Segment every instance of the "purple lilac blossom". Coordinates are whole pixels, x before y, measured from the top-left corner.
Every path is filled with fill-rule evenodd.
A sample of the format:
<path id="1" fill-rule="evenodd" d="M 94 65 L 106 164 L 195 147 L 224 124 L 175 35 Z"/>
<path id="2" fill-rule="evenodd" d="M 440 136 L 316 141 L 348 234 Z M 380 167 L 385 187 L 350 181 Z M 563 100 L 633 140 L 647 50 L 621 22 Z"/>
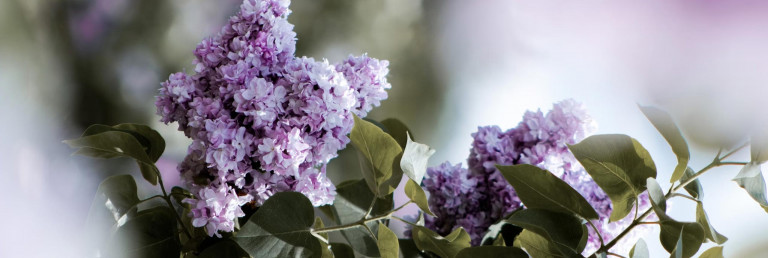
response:
<path id="1" fill-rule="evenodd" d="M 289 0 L 244 0 L 239 11 L 217 35 L 203 40 L 194 52 L 195 74 L 173 73 L 163 84 L 156 102 L 157 110 L 164 123 L 178 122 L 179 130 L 194 141 L 188 148 L 188 155 L 178 168 L 182 175 L 182 182 L 196 197 L 184 200 L 192 206 L 191 216 L 194 226 L 206 228 L 208 234 L 220 236 L 219 231 L 230 232 L 234 229 L 234 219 L 244 216 L 241 205 L 260 205 L 276 192 L 295 191 L 303 193 L 317 206 L 332 203 L 335 196 L 335 187 L 326 176 L 325 166 L 351 140 L 347 137 L 353 126 L 353 114 L 364 117 L 371 108 L 387 97 L 386 90 L 392 87 L 387 81 L 388 63 L 365 56 L 349 58 L 335 65 L 325 60 L 317 61 L 312 58 L 294 56 L 296 37 L 293 27 L 287 20 Z"/>
<path id="2" fill-rule="evenodd" d="M 607 223 L 612 209 L 610 199 L 581 166 L 567 148 L 567 144 L 574 144 L 581 140 L 594 130 L 596 126 L 582 105 L 573 100 L 566 100 L 554 104 L 553 109 L 547 113 L 527 111 L 516 128 L 503 131 L 497 126 L 479 127 L 477 132 L 472 133 L 473 141 L 467 161 L 469 169 L 463 169 L 460 164 L 453 166 L 445 164 L 428 169 L 424 185 L 430 195 L 429 200 L 430 207 L 437 217 L 426 216 L 426 226 L 443 235 L 447 234 L 457 227 L 463 227 L 471 235 L 473 245 L 478 245 L 489 226 L 514 211 L 524 206 L 513 189 L 494 165 L 532 164 L 548 170 L 565 181 L 585 197 L 598 213 L 600 218 L 595 223 L 606 242 L 610 241 L 631 223 L 632 216 L 613 223 Z M 584 253 L 592 253 L 600 244 L 596 233 L 590 228 L 589 241 Z M 647 195 L 641 195 L 639 199 L 640 209 L 644 210 L 650 207 Z M 466 186 L 467 182 L 475 187 L 468 195 L 458 190 Z M 461 203 L 460 208 L 449 204 L 451 203 Z"/>
<path id="3" fill-rule="evenodd" d="M 358 57 L 350 56 L 341 63 L 336 65 L 336 70 L 344 74 L 353 89 L 357 92 L 358 100 L 354 110 L 356 115 L 363 117 L 375 106 L 380 106 L 380 100 L 388 98 L 386 90 L 390 89 L 391 85 L 386 80 L 385 75 L 388 74 L 388 61 L 384 60 L 378 60 L 369 58 L 365 55 Z"/>
<path id="4" fill-rule="evenodd" d="M 485 213 L 476 212 L 479 207 L 483 191 L 483 186 L 478 184 L 482 178 L 475 177 L 459 164 L 453 165 L 448 162 L 446 162 L 436 167 L 428 168 L 427 173 L 428 175 L 423 181 L 424 188 L 430 193 L 429 205 L 431 210 L 439 211 L 436 217 L 426 217 L 427 224 L 430 228 L 443 235 L 450 233 L 456 226 L 461 226 L 469 232 L 484 232 L 489 225 L 484 224 L 486 220 Z"/>

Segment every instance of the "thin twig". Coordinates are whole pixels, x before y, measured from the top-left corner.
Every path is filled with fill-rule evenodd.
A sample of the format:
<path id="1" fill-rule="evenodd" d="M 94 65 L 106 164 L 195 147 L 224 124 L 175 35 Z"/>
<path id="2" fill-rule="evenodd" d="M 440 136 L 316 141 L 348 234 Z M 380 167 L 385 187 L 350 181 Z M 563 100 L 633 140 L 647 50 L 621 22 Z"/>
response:
<path id="1" fill-rule="evenodd" d="M 673 193 L 669 196 L 672 197 L 682 197 L 690 200 L 696 202 L 700 202 L 700 201 L 690 196 L 680 193 Z"/>
<path id="2" fill-rule="evenodd" d="M 749 163 L 747 162 L 721 162 L 718 164 L 723 165 L 745 165 Z"/>
<path id="3" fill-rule="evenodd" d="M 401 221 L 412 226 L 420 226 L 412 222 L 406 220 L 402 218 L 395 216 L 390 217 Z"/>
<path id="4" fill-rule="evenodd" d="M 369 232 L 371 236 L 374 240 L 378 241 L 376 234 L 373 233 L 373 232 L 367 224 L 363 223 L 362 222 L 362 226 Z"/>
<path id="5" fill-rule="evenodd" d="M 160 172 L 154 164 L 152 164 L 152 166 L 157 174 L 158 182 L 161 189 L 162 190 L 163 198 L 167 203 L 168 205 L 174 212 L 173 211 L 174 216 L 184 231 L 184 232 L 189 239 L 192 239 L 192 236 L 190 232 L 186 227 L 181 219 L 175 209 L 170 199 L 171 199 L 169 195 L 167 193 L 164 186 Z"/>
<path id="6" fill-rule="evenodd" d="M 409 204 L 413 201 L 409 201 L 395 209 L 391 210 L 391 211 L 384 215 L 374 217 L 367 219 L 362 219 L 358 221 L 353 223 L 335 226 L 321 228 L 319 229 L 312 229 L 312 232 L 319 233 L 333 232 L 360 226 L 364 226 L 367 227 L 365 224 L 369 222 L 377 221 L 379 220 L 392 218 L 394 213 L 405 207 L 405 206 Z"/>
<path id="7" fill-rule="evenodd" d="M 721 160 L 721 161 L 735 153 L 747 146 L 749 145 L 749 142 L 747 142 L 736 148 L 718 159 Z"/>
<path id="8" fill-rule="evenodd" d="M 745 143 L 719 158 L 720 151 L 711 163 L 678 185 L 670 188 L 672 189 L 665 196 L 665 198 L 670 198 L 677 191 L 695 180 L 704 173 L 710 169 L 722 165 L 745 165 L 738 162 L 721 162 L 726 158 L 737 152 L 749 144 Z M 623 231 L 610 242 L 599 249 L 595 253 L 608 251 L 612 247 L 623 237 L 627 234 L 636 226 L 642 224 L 656 224 L 641 221 L 649 216 L 652 210 L 651 207 L 640 216 L 636 219 Z"/>
<path id="9" fill-rule="evenodd" d="M 601 247 L 604 246 L 604 241 L 602 236 L 599 231 L 596 227 L 591 220 L 587 220 L 588 224 L 592 227 L 594 231 L 598 236 L 600 241 Z"/>

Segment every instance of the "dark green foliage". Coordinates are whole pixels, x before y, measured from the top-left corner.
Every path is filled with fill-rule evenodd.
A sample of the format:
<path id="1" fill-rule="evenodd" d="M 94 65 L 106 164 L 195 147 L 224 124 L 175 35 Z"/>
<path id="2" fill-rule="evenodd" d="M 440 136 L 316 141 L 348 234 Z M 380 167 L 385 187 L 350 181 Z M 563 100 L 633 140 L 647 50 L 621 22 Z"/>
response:
<path id="1" fill-rule="evenodd" d="M 374 206 L 369 215 L 378 215 L 383 214 L 393 209 L 393 202 L 392 195 L 387 196 L 383 199 L 375 197 L 368 187 L 364 180 L 359 180 L 345 182 L 338 185 L 336 198 L 333 205 L 334 215 L 337 223 L 341 225 L 345 224 L 356 223 L 364 217 L 372 202 L 375 200 Z M 377 244 L 368 231 L 361 227 L 356 227 L 341 232 L 353 249 L 362 254 L 369 256 L 379 256 Z M 378 231 L 378 222 L 370 222 L 366 224 L 376 235 Z"/>
<path id="2" fill-rule="evenodd" d="M 223 239 L 202 251 L 198 256 L 198 258 L 250 258 L 251 256 L 237 244 L 237 243 L 230 239 Z"/>
<path id="3" fill-rule="evenodd" d="M 545 238 L 558 249 L 561 254 L 570 257 L 580 254 L 583 249 L 582 242 L 585 231 L 580 219 L 571 215 L 542 209 L 530 208 L 516 212 L 509 217 L 506 221 Z"/>
<path id="4" fill-rule="evenodd" d="M 691 196 L 695 198 L 700 199 L 702 198 L 703 188 L 699 180 L 697 179 L 696 179 L 684 187 L 684 188 Z M 695 174 L 695 172 L 689 167 L 688 167 L 683 175 L 680 180 L 680 182 L 683 182 L 687 180 Z"/>
<path id="5" fill-rule="evenodd" d="M 110 243 L 110 248 L 106 249 L 110 252 L 103 257 L 134 257 L 161 258 L 178 256 L 181 248 L 177 234 L 178 231 L 174 217 L 174 211 L 167 207 L 162 206 L 138 212 L 136 216 L 126 221 L 124 225 L 119 225 Z"/>
<path id="6" fill-rule="evenodd" d="M 509 183 L 513 186 L 522 202 L 529 208 L 537 208 L 569 214 L 576 214 L 581 217 L 587 219 L 597 219 L 598 215 L 592 206 L 575 190 L 566 183 L 549 172 L 532 165 L 522 164 L 524 165 L 504 166 L 497 166 Z"/>
<path id="7" fill-rule="evenodd" d="M 292 192 L 277 193 L 268 199 L 240 230 L 233 240 L 253 257 L 320 257 L 321 251 L 319 240 L 313 236 L 310 232 L 314 222 L 314 211 L 310 201 L 302 193 Z"/>
<path id="8" fill-rule="evenodd" d="M 418 226 L 412 227 L 412 236 L 415 244 L 419 250 L 436 254 L 441 257 L 448 258 L 456 257 L 461 250 L 470 246 L 470 236 L 462 228 L 458 228 L 448 235 L 443 237 L 432 231 L 424 227 Z"/>
<path id="9" fill-rule="evenodd" d="M 332 251 L 335 258 L 354 258 L 355 256 L 353 249 L 348 245 L 344 243 L 331 243 L 330 246 Z"/>
<path id="10" fill-rule="evenodd" d="M 135 212 L 137 208 L 136 206 L 140 201 L 137 194 L 137 187 L 135 181 L 131 175 L 115 175 L 106 179 L 100 184 L 89 213 L 89 218 L 102 218 L 106 215 L 114 219 L 113 223 L 119 220 L 127 213 L 131 211 Z"/>
<path id="11" fill-rule="evenodd" d="M 371 190 L 376 196 L 381 197 L 391 194 L 400 182 L 400 178 L 395 178 L 398 180 L 389 180 L 398 173 L 402 174 L 400 167 L 400 157 L 403 151 L 394 138 L 372 123 L 361 119 L 355 115 L 355 122 L 350 138 L 352 145 L 361 153 L 364 158 L 364 164 L 374 172 L 370 173 L 363 172 L 363 177 Z"/>
<path id="12" fill-rule="evenodd" d="M 162 137 L 157 132 L 146 126 L 134 124 L 122 124 L 111 127 L 104 125 L 94 125 L 86 129 L 82 136 L 78 139 L 68 140 L 64 142 L 74 148 L 80 148 L 76 154 L 99 158 L 131 157 L 136 160 L 143 176 L 147 181 L 153 184 L 157 184 L 157 179 L 159 172 L 154 164 L 162 154 L 165 147 L 165 143 Z"/>
<path id="13" fill-rule="evenodd" d="M 466 248 L 462 250 L 458 253 L 457 258 L 489 257 L 508 258 L 525 258 L 529 257 L 527 253 L 520 249 L 515 247 L 497 246 L 482 246 L 478 247 L 472 247 Z"/>
<path id="14" fill-rule="evenodd" d="M 636 203 L 637 196 L 645 190 L 646 178 L 656 178 L 655 164 L 647 150 L 636 140 L 626 135 L 596 135 L 589 137 L 577 144 L 569 146 L 570 150 L 596 182 L 612 200 L 613 210 L 609 221 L 614 222 L 627 216 Z"/>

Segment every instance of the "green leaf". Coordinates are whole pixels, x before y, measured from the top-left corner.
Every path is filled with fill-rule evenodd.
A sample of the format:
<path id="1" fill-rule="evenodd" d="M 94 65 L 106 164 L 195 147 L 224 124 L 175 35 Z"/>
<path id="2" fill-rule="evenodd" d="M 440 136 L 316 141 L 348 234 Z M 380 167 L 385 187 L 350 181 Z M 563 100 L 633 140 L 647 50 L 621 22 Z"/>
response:
<path id="1" fill-rule="evenodd" d="M 427 145 L 412 141 L 409 137 L 401 159 L 400 164 L 403 172 L 418 185 L 420 185 L 425 173 L 426 173 L 428 160 L 436 151 Z"/>
<path id="2" fill-rule="evenodd" d="M 181 248 L 178 238 L 178 231 L 174 211 L 165 206 L 162 206 L 138 212 L 138 215 L 126 221 L 126 223 L 118 227 L 111 241 L 109 250 L 115 252 L 104 254 L 104 257 L 146 257 L 150 258 L 179 257 Z"/>
<path id="3" fill-rule="evenodd" d="M 362 173 L 371 190 L 376 196 L 382 197 L 392 193 L 399 183 L 399 177 L 397 182 L 392 182 L 389 180 L 393 175 L 393 169 L 400 170 L 399 157 L 402 153 L 402 149 L 395 140 L 388 134 L 384 132 L 377 126 L 356 116 L 354 116 L 355 123 L 350 136 L 352 145 L 363 155 L 373 171 L 373 173 Z"/>
<path id="4" fill-rule="evenodd" d="M 410 179 L 406 183 L 404 190 L 407 197 L 412 201 L 424 212 L 432 216 L 435 216 L 429 208 L 428 201 L 426 195 L 424 191 L 417 183 Z"/>
<path id="5" fill-rule="evenodd" d="M 154 164 L 152 164 L 141 162 L 137 162 L 137 166 L 138 165 L 143 178 L 153 185 L 157 185 L 158 177 L 160 176 L 160 172 L 159 171 Z"/>
<path id="6" fill-rule="evenodd" d="M 691 196 L 700 200 L 703 193 L 703 188 L 699 180 L 695 178 L 695 180 L 685 186 L 684 188 Z M 689 166 L 680 180 L 681 183 L 687 180 L 694 175 L 695 175 L 695 172 Z"/>
<path id="7" fill-rule="evenodd" d="M 608 221 L 613 222 L 628 216 L 637 200 L 637 196 L 645 190 L 646 177 L 656 178 L 655 164 L 647 150 L 636 140 L 626 135 L 592 135 L 576 145 L 569 145 L 570 150 L 596 182 L 606 193 L 611 199 L 613 206 L 613 211 Z"/>
<path id="8" fill-rule="evenodd" d="M 135 159 L 139 165 L 143 176 L 146 180 L 153 184 L 157 184 L 157 178 L 158 174 L 153 162 L 144 150 L 144 148 L 132 134 L 120 131 L 107 131 L 96 134 L 84 136 L 78 139 L 63 141 L 67 144 L 74 148 L 85 148 L 86 150 L 75 152 L 78 154 L 83 154 L 92 155 L 92 157 L 106 158 L 110 158 L 123 156 Z"/>
<path id="9" fill-rule="evenodd" d="M 682 248 L 682 257 L 692 257 L 698 250 L 704 240 L 704 230 L 698 223 L 667 221 L 661 221 L 660 230 L 660 241 L 665 250 L 673 254 L 678 246 L 682 234 L 682 242 L 681 240 Z"/>
<path id="10" fill-rule="evenodd" d="M 728 238 L 722 235 L 715 230 L 710 223 L 707 215 L 705 211 L 701 202 L 698 202 L 697 205 L 696 217 L 696 221 L 701 225 L 704 230 L 706 237 L 719 245 L 721 245 L 726 242 Z"/>
<path id="11" fill-rule="evenodd" d="M 652 206 L 660 222 L 660 240 L 664 249 L 673 254 L 678 252 L 684 257 L 691 257 L 697 252 L 704 239 L 704 230 L 699 223 L 689 222 L 678 222 L 666 214 L 666 199 L 661 188 L 654 178 L 647 178 L 647 185 Z M 683 247 L 678 249 L 678 242 Z"/>
<path id="12" fill-rule="evenodd" d="M 303 194 L 296 192 L 280 192 L 270 197 L 242 227 L 234 239 L 244 250 L 254 257 L 319 257 L 322 253 L 320 241 L 311 234 L 314 218 L 314 211 L 311 203 Z"/>
<path id="13" fill-rule="evenodd" d="M 119 153 L 110 152 L 106 152 L 96 149 L 87 147 L 83 147 L 75 152 L 73 155 L 78 155 L 90 157 L 94 158 L 107 159 L 115 158 L 120 157 L 123 155 Z"/>
<path id="14" fill-rule="evenodd" d="M 319 210 L 326 216 L 333 221 L 335 221 L 336 220 L 333 214 L 333 209 L 332 205 L 324 205 L 316 207 Z"/>
<path id="15" fill-rule="evenodd" d="M 652 178 L 647 178 L 647 187 L 652 206 L 655 212 L 659 217 L 660 220 L 672 220 L 666 214 L 666 198 L 661 188 L 656 180 Z"/>
<path id="16" fill-rule="evenodd" d="M 174 198 L 179 205 L 185 208 L 190 208 L 189 204 L 183 202 L 184 199 L 189 198 L 194 198 L 194 196 L 187 190 L 183 188 L 176 186 L 174 186 L 171 190 L 171 197 Z"/>
<path id="17" fill-rule="evenodd" d="M 322 253 L 320 257 L 323 258 L 334 258 L 335 256 L 330 248 L 331 247 L 327 244 L 321 241 L 320 240 L 321 252 Z"/>
<path id="18" fill-rule="evenodd" d="M 399 258 L 399 245 L 397 235 L 389 229 L 385 224 L 379 223 L 377 239 L 378 246 L 379 252 L 382 258 Z"/>
<path id="19" fill-rule="evenodd" d="M 412 235 L 414 242 L 419 250 L 431 252 L 436 254 L 444 258 L 453 258 L 464 248 L 470 247 L 470 237 L 462 228 L 458 228 L 451 233 L 447 237 L 442 237 L 436 233 L 424 227 L 418 226 L 412 227 Z"/>
<path id="20" fill-rule="evenodd" d="M 643 239 L 639 239 L 635 245 L 630 251 L 629 256 L 629 258 L 647 258 L 649 257 L 649 253 L 647 245 Z"/>
<path id="21" fill-rule="evenodd" d="M 581 220 L 571 215 L 547 210 L 533 208 L 530 208 L 513 213 L 506 221 L 545 238 L 557 247 L 564 256 L 572 256 L 577 255 L 583 251 L 578 249 L 584 233 Z"/>
<path id="22" fill-rule="evenodd" d="M 457 256 L 459 258 L 490 257 L 519 258 L 525 258 L 530 257 L 523 250 L 515 247 L 497 246 L 479 246 L 477 247 L 472 247 L 466 248 L 460 251 Z"/>
<path id="23" fill-rule="evenodd" d="M 716 246 L 707 250 L 700 255 L 699 258 L 723 258 L 723 247 L 721 246 Z"/>
<path id="24" fill-rule="evenodd" d="M 544 237 L 532 232 L 528 230 L 524 230 L 515 238 L 513 246 L 524 249 L 531 257 L 569 257 L 563 255 L 555 245 L 550 242 Z M 579 256 L 572 256 L 575 257 L 581 257 Z"/>
<path id="25" fill-rule="evenodd" d="M 481 245 L 491 245 L 494 243 L 499 241 L 498 237 L 501 236 L 503 239 L 504 233 L 504 227 L 511 227 L 518 228 L 515 226 L 510 224 L 504 219 L 503 219 L 489 226 L 485 234 L 482 239 Z M 513 211 L 513 215 L 516 211 Z"/>
<path id="26" fill-rule="evenodd" d="M 589 235 L 589 231 L 587 228 L 586 224 L 582 224 L 582 231 L 583 233 L 578 246 L 577 245 L 577 250 L 584 250 L 588 241 Z"/>
<path id="27" fill-rule="evenodd" d="M 516 191 L 518 196 L 525 206 L 529 208 L 537 208 L 569 214 L 575 214 L 586 219 L 597 219 L 598 215 L 592 206 L 575 190 L 566 183 L 549 172 L 532 165 L 522 164 L 523 165 L 505 166 L 496 165 L 503 175 Z"/>
<path id="28" fill-rule="evenodd" d="M 498 233 L 492 244 L 492 246 L 506 246 L 506 244 L 503 237 L 501 233 Z"/>
<path id="29" fill-rule="evenodd" d="M 741 187 L 746 190 L 749 195 L 768 213 L 768 201 L 766 198 L 766 184 L 759 163 L 755 162 L 750 162 L 744 166 L 738 174 L 732 180 L 736 182 Z"/>
<path id="30" fill-rule="evenodd" d="M 326 241 L 328 241 L 327 238 L 322 238 L 324 239 L 320 239 L 319 243 L 320 245 L 321 253 L 320 257 L 323 258 L 334 258 L 334 254 L 329 245 Z M 316 229 L 320 228 L 322 227 L 312 227 Z M 318 237 L 318 234 L 315 234 L 316 237 Z"/>
<path id="31" fill-rule="evenodd" d="M 464 243 L 465 242 L 471 242 L 471 238 L 469 234 L 462 228 L 458 228 L 454 230 L 446 236 L 445 235 L 445 239 L 452 242 Z"/>
<path id="32" fill-rule="evenodd" d="M 353 249 L 348 245 L 344 243 L 331 243 L 330 246 L 335 258 L 354 258 L 355 256 Z"/>
<path id="33" fill-rule="evenodd" d="M 369 189 L 365 181 L 361 180 L 344 182 L 337 187 L 337 194 L 333 206 L 334 214 L 337 224 L 347 224 L 354 223 L 363 218 L 371 204 L 375 200 L 375 204 L 370 215 L 380 215 L 392 210 L 394 205 L 392 195 L 387 196 L 385 199 L 376 198 Z M 373 257 L 380 256 L 378 249 L 376 240 L 372 238 L 368 231 L 361 227 L 341 231 L 342 234 L 354 250 L 364 255 Z M 366 224 L 376 234 L 378 230 L 378 222 L 370 222 Z"/>
<path id="34" fill-rule="evenodd" d="M 415 258 L 430 257 L 425 254 L 427 253 L 422 253 L 415 244 L 413 240 L 414 239 L 409 238 L 407 239 L 398 239 L 401 252 L 404 258 Z"/>
<path id="35" fill-rule="evenodd" d="M 199 258 L 248 258 L 252 257 L 236 243 L 230 239 L 223 239 L 202 251 L 198 257 Z"/>
<path id="36" fill-rule="evenodd" d="M 323 222 L 321 218 L 316 216 L 313 224 L 312 227 L 314 229 L 321 229 L 325 227 Z M 317 233 L 315 234 L 323 238 L 320 240 L 327 243 L 329 239 L 328 233 Z"/>
<path id="37" fill-rule="evenodd" d="M 137 194 L 137 186 L 132 176 L 128 175 L 117 175 L 106 178 L 99 186 L 95 197 L 89 212 L 89 221 L 102 218 L 108 213 L 112 223 L 113 224 L 118 221 L 126 214 L 131 211 L 136 211 L 136 206 L 140 201 Z"/>
<path id="38" fill-rule="evenodd" d="M 134 132 L 143 137 L 149 144 L 145 144 L 140 140 L 145 147 L 146 147 L 146 151 L 151 160 L 155 162 L 161 157 L 164 151 L 165 147 L 165 142 L 161 135 L 156 131 L 145 125 L 135 124 L 120 124 L 113 127 L 117 129 L 124 130 Z"/>
<path id="39" fill-rule="evenodd" d="M 680 130 L 670 115 L 666 112 L 658 108 L 647 106 L 639 106 L 641 110 L 667 141 L 676 155 L 678 160 L 678 163 L 669 182 L 674 182 L 680 179 L 685 172 L 690 158 L 690 153 L 687 143 Z"/>
<path id="40" fill-rule="evenodd" d="M 411 139 L 409 138 L 412 137 L 412 133 L 404 123 L 397 119 L 393 118 L 389 118 L 382 121 L 381 120 L 381 124 L 387 129 L 387 133 L 391 135 L 398 143 L 403 149 L 406 148 L 407 139 Z M 411 133 L 411 136 L 407 135 Z"/>
<path id="41" fill-rule="evenodd" d="M 87 136 L 110 131 L 118 131 L 128 133 L 135 137 L 139 143 L 143 146 L 147 154 L 154 163 L 161 157 L 165 147 L 165 142 L 161 135 L 156 131 L 145 125 L 125 123 L 127 124 L 119 124 L 114 126 L 110 126 L 98 124 L 90 125 L 85 131 L 82 136 Z"/>

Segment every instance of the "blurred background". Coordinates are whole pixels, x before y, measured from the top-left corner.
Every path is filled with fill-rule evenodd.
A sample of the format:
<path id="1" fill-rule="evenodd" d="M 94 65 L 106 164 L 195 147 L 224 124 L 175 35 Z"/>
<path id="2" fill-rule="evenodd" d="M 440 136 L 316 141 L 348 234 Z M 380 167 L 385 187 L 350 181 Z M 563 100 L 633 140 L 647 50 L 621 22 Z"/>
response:
<path id="1" fill-rule="evenodd" d="M 499 125 L 504 129 L 516 126 L 525 110 L 548 110 L 554 102 L 570 97 L 584 103 L 600 127 L 596 133 L 623 133 L 637 138 L 652 154 L 662 178 L 668 178 L 677 161 L 667 144 L 637 108 L 637 103 L 665 108 L 675 116 L 692 146 L 692 168 L 699 169 L 712 160 L 719 146 L 743 143 L 748 134 L 768 127 L 764 101 L 768 88 L 768 3 L 761 1 L 638 1 L 634 3 L 594 1 L 531 1 L 293 0 L 290 19 L 298 35 L 297 55 L 329 59 L 333 64 L 351 54 L 365 54 L 390 61 L 390 98 L 368 116 L 376 120 L 397 116 L 410 127 L 416 140 L 438 149 L 429 164 L 464 162 L 469 152 L 470 135 L 480 125 Z M 85 218 L 99 181 L 112 174 L 136 172 L 135 165 L 125 160 L 96 161 L 69 155 L 72 151 L 60 141 L 77 137 L 89 124 L 146 123 L 159 130 L 169 145 L 159 164 L 170 184 L 179 182 L 174 167 L 184 157 L 189 141 L 175 127 L 158 122 L 153 102 L 160 84 L 172 71 L 193 71 L 192 52 L 200 40 L 215 33 L 239 7 L 240 0 L 0 0 L 0 115 L 7 122 L 0 134 L 0 161 L 4 166 L 0 173 L 0 227 L 6 231 L 0 238 L 0 257 L 55 257 L 92 257 Z M 739 171 L 733 166 L 713 170 L 702 178 L 705 205 L 713 225 L 730 239 L 725 245 L 726 257 L 762 257 L 768 253 L 768 214 L 730 179 Z M 342 169 L 354 155 L 345 150 L 330 166 L 329 175 L 335 183 L 360 176 Z M 675 199 L 671 214 L 681 220 L 693 220 L 693 203 Z M 645 237 L 653 257 L 665 256 L 656 230 Z M 144 198 L 158 190 L 140 181 Z M 748 161 L 749 151 L 741 151 L 732 160 Z"/>

